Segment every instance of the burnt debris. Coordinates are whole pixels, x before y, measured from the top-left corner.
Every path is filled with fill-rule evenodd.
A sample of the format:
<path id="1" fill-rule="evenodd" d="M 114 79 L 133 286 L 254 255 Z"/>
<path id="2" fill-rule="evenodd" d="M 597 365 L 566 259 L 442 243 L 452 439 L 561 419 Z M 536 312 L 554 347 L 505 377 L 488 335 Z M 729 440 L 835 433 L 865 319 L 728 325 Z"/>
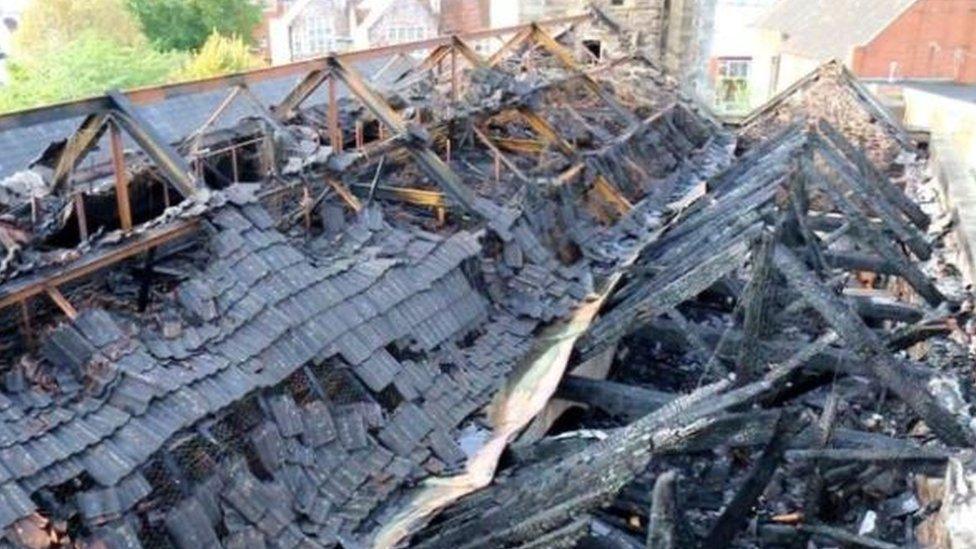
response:
<path id="1" fill-rule="evenodd" d="M 973 534 L 958 522 L 972 505 L 972 296 L 951 263 L 950 219 L 934 199 L 927 159 L 886 111 L 838 64 L 825 65 L 735 128 L 721 125 L 599 12 L 500 32 L 497 53 L 485 58 L 462 37 L 447 37 L 412 56 L 399 53 L 364 72 L 355 55 L 313 61 L 273 106 L 239 79 L 209 115 L 174 141 L 155 130 L 138 105 L 149 96 L 117 93 L 70 108 L 86 114 L 76 134 L 45 145 L 34 165 L 0 183 L 2 393 L 0 397 L 0 521 L 6 544 L 30 547 L 690 547 L 895 546 L 959 543 Z M 251 114 L 219 124 L 240 100 Z M 583 43 L 606 39 L 598 60 Z"/>

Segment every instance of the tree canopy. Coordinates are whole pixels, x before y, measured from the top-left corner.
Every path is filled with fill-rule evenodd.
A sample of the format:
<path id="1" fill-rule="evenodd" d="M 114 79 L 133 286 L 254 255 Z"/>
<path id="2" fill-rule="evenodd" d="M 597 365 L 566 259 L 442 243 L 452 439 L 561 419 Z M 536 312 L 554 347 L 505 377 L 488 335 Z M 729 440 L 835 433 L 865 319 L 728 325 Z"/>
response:
<path id="1" fill-rule="evenodd" d="M 52 49 L 39 53 L 24 61 L 10 63 L 10 82 L 0 90 L 0 110 L 6 111 L 103 93 L 110 89 L 124 89 L 153 84 L 164 81 L 186 61 L 186 54 L 157 52 L 146 43 L 125 46 L 94 31 L 89 31 L 66 43 L 56 50 Z"/>
<path id="2" fill-rule="evenodd" d="M 15 39 L 15 56 L 21 59 L 33 56 L 43 56 L 50 50 L 59 50 L 86 33 L 107 37 L 116 43 L 127 46 L 134 46 L 146 42 L 140 30 L 139 23 L 126 8 L 125 0 L 32 0 L 24 12 Z"/>
<path id="3" fill-rule="evenodd" d="M 251 54 L 247 45 L 241 38 L 224 36 L 214 31 L 197 53 L 176 75 L 177 79 L 182 80 L 198 79 L 220 74 L 234 73 L 261 66 L 262 61 Z"/>
<path id="4" fill-rule="evenodd" d="M 110 89 L 123 89 L 236 72 L 261 65 L 261 61 L 250 53 L 246 39 L 260 19 L 261 7 L 248 0 L 33 0 L 23 14 L 21 26 L 16 35 L 13 54 L 8 63 L 9 76 L 7 85 L 0 85 L 0 111 L 9 111 L 103 93 Z"/>
<path id="5" fill-rule="evenodd" d="M 222 35 L 241 37 L 245 42 L 249 42 L 253 31 L 261 21 L 261 5 L 251 0 L 127 0 L 128 6 L 140 22 L 143 30 L 152 43 L 160 50 L 173 50 L 194 51 L 203 47 L 212 31 Z"/>

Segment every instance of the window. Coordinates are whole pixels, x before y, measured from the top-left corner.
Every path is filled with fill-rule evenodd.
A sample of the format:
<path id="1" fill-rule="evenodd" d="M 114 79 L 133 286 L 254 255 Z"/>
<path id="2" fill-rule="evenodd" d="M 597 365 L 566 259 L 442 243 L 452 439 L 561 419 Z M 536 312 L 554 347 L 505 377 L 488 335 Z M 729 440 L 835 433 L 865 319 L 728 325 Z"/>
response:
<path id="1" fill-rule="evenodd" d="M 412 26 L 410 27 L 392 27 L 387 30 L 387 41 L 391 44 L 397 44 L 407 42 L 417 41 L 425 38 L 425 29 L 421 26 Z"/>
<path id="2" fill-rule="evenodd" d="M 752 58 L 718 58 L 717 63 L 717 74 L 715 90 L 715 105 L 718 110 L 727 112 L 744 111 L 749 110 L 749 80 L 751 72 Z"/>
<path id="3" fill-rule="evenodd" d="M 298 58 L 311 57 L 328 53 L 337 47 L 330 19 L 322 16 L 309 16 L 298 21 L 292 28 L 292 47 L 293 57 Z"/>

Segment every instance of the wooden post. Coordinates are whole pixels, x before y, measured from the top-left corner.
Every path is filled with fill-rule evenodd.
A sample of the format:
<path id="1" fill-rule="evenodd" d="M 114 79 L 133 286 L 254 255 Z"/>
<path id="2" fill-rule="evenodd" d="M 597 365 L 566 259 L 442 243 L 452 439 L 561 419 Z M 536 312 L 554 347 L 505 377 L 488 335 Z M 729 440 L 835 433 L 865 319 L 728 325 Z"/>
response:
<path id="1" fill-rule="evenodd" d="M 160 185 L 162 186 L 164 207 L 168 209 L 171 205 L 171 201 L 169 193 L 169 188 L 167 182 L 164 181 L 160 181 Z"/>
<path id="2" fill-rule="evenodd" d="M 363 125 L 362 121 L 357 120 L 355 124 L 355 138 L 357 151 L 361 151 L 363 149 L 364 145 Z"/>
<path id="3" fill-rule="evenodd" d="M 238 160 L 237 147 L 235 146 L 231 148 L 232 177 L 234 183 L 239 183 L 239 173 Z"/>
<path id="4" fill-rule="evenodd" d="M 329 102 L 328 115 L 328 127 L 330 138 L 330 144 L 334 152 L 342 152 L 342 142 L 341 129 L 339 125 L 339 117 L 336 79 L 332 75 L 328 79 L 328 98 Z"/>
<path id="5" fill-rule="evenodd" d="M 22 329 L 25 337 L 27 341 L 28 347 L 32 348 L 34 345 L 34 338 L 29 309 L 26 298 L 20 302 L 21 310 Z"/>
<path id="6" fill-rule="evenodd" d="M 312 199 L 308 188 L 306 185 L 303 189 L 302 205 L 305 229 L 308 233 L 311 228 L 311 219 Z"/>
<path id="7" fill-rule="evenodd" d="M 131 230 L 132 226 L 132 217 L 124 153 L 121 132 L 116 122 L 112 121 L 110 124 L 110 137 L 113 169 L 115 176 L 115 187 L 119 217 L 121 228 L 125 231 Z"/>
<path id="8" fill-rule="evenodd" d="M 88 226 L 83 194 L 80 192 L 74 193 L 74 206 L 79 230 L 80 240 L 83 241 L 87 240 L 89 235 Z"/>
<path id="9" fill-rule="evenodd" d="M 68 300 L 60 291 L 56 286 L 48 286 L 44 289 L 48 295 L 70 320 L 74 320 L 78 317 L 78 312 Z"/>
<path id="10" fill-rule="evenodd" d="M 446 141 L 445 155 L 446 161 L 448 164 L 451 162 L 452 150 L 452 145 L 451 140 L 449 137 Z"/>
<path id="11" fill-rule="evenodd" d="M 459 93 L 459 84 L 458 80 L 459 78 L 458 70 L 459 70 L 457 58 L 457 49 L 452 46 L 451 53 L 451 97 L 454 102 L 458 101 Z"/>

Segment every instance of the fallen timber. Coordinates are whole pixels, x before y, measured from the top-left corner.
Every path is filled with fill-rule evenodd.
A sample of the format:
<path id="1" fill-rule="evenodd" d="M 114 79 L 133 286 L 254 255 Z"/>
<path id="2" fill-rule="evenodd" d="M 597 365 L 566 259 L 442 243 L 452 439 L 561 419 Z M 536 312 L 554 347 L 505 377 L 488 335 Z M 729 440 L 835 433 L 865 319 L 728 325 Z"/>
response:
<path id="1" fill-rule="evenodd" d="M 552 36 L 543 24 L 514 29 L 497 54 L 484 60 L 460 36 L 429 43 L 430 54 L 384 88 L 362 77 L 348 56 L 311 62 L 305 79 L 261 121 L 210 131 L 225 106 L 250 92 L 237 87 L 195 134 L 173 150 L 137 116 L 125 118 L 128 130 L 150 145 L 140 170 L 116 150 L 113 177 L 80 193 L 77 168 L 91 140 L 70 138 L 34 169 L 53 193 L 40 203 L 16 200 L 16 184 L 6 188 L 4 239 L 5 384 L 0 405 L 0 517 L 7 542 L 26 546 L 427 547 L 581 547 L 790 546 L 813 538 L 878 548 L 903 545 L 923 516 L 906 485 L 957 462 L 974 441 L 960 345 L 971 297 L 932 281 L 925 260 L 944 258 L 943 244 L 925 232 L 934 213 L 911 200 L 919 180 L 887 178 L 891 161 L 911 156 L 910 143 L 854 79 L 828 65 L 729 134 L 667 81 L 644 55 L 631 52 L 588 70 L 579 63 L 587 33 L 620 30 L 596 11 Z M 540 441 L 521 434 L 555 399 L 575 403 Z M 817 110 L 824 98 L 839 97 L 851 115 L 843 124 Z M 609 356 L 608 373 L 591 380 L 575 370 L 597 355 Z M 120 117 L 149 96 L 141 92 L 113 97 Z M 305 105 L 319 86 L 328 86 L 328 106 Z M 877 150 L 854 147 L 864 134 L 883 137 Z M 96 115 L 81 125 L 84 132 L 106 121 Z M 531 86 L 519 82 L 528 66 L 533 68 Z"/>

